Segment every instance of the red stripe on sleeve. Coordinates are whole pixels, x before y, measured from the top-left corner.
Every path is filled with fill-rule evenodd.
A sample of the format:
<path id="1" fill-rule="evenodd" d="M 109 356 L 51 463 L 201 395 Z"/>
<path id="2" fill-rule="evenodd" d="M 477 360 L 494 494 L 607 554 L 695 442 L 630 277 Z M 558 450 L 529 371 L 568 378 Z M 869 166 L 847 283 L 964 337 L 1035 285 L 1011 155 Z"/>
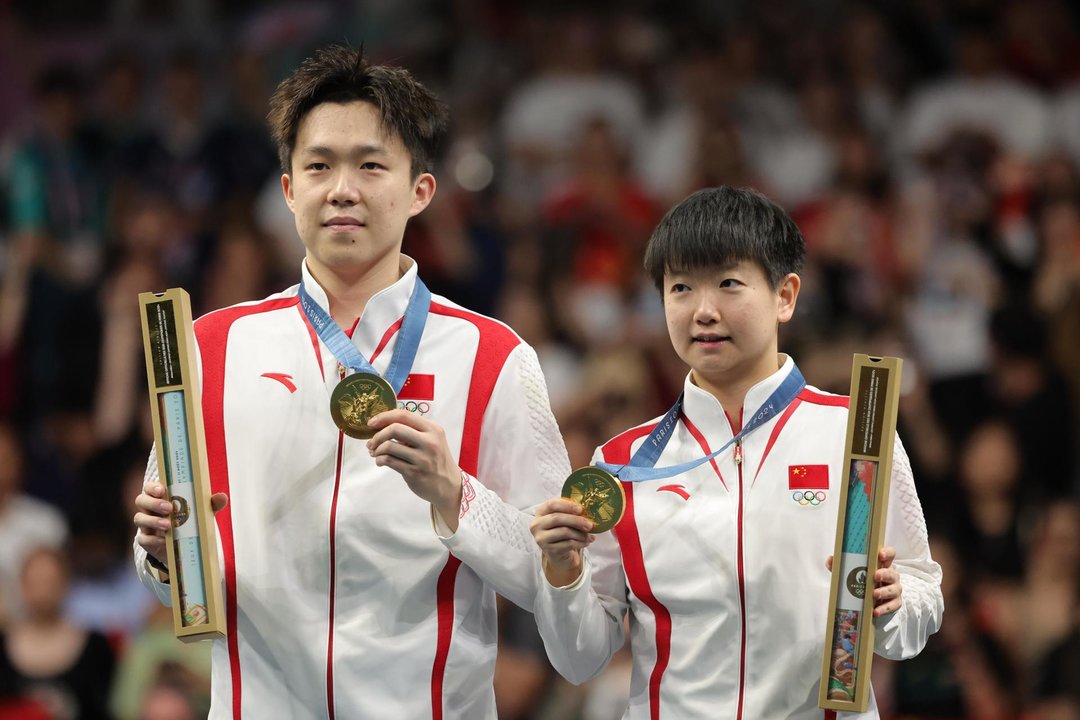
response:
<path id="1" fill-rule="evenodd" d="M 479 340 L 474 362 L 464 420 L 462 441 L 459 456 L 460 467 L 473 476 L 477 476 L 483 419 L 497 380 L 508 356 L 521 341 L 513 332 L 499 322 L 462 309 L 439 304 L 433 301 L 430 307 L 430 313 L 465 320 L 474 324 L 479 332 Z M 454 594 L 457 573 L 461 563 L 459 559 L 450 554 L 437 582 L 437 643 L 431 679 L 432 720 L 443 720 L 443 691 L 446 665 L 452 638 L 455 613 Z"/>

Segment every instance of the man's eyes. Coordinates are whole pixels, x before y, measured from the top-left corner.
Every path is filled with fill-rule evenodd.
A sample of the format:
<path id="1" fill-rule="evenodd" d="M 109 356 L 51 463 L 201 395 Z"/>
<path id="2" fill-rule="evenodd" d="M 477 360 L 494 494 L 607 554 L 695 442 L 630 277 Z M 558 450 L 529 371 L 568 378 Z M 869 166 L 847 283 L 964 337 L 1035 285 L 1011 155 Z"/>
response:
<path id="1" fill-rule="evenodd" d="M 385 166 L 377 162 L 371 161 L 361 163 L 360 168 L 367 171 L 378 170 L 384 170 Z M 329 164 L 322 162 L 312 162 L 307 165 L 307 169 L 316 172 L 328 170 L 330 168 Z"/>

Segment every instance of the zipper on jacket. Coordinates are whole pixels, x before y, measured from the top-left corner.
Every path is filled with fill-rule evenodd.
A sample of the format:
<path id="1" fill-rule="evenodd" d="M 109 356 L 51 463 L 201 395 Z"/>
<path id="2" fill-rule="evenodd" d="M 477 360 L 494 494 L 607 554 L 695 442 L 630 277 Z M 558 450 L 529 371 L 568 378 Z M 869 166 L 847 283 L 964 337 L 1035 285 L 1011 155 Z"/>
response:
<path id="1" fill-rule="evenodd" d="M 736 720 L 742 720 L 743 715 L 745 680 L 746 671 L 747 631 L 744 567 L 744 534 L 743 530 L 744 516 L 743 454 L 741 439 L 735 445 L 733 456 L 737 469 L 739 493 L 737 539 L 737 570 L 740 610 L 740 662 L 737 711 Z"/>
<path id="2" fill-rule="evenodd" d="M 334 647 L 336 591 L 336 516 L 338 496 L 340 488 L 343 458 L 344 434 L 339 430 L 338 446 L 336 456 L 335 481 L 329 526 L 330 579 L 329 590 L 328 625 L 326 673 L 326 691 L 327 713 L 329 720 L 334 720 L 336 715 L 334 692 Z M 347 369 L 338 362 L 337 371 L 339 381 L 344 379 Z"/>

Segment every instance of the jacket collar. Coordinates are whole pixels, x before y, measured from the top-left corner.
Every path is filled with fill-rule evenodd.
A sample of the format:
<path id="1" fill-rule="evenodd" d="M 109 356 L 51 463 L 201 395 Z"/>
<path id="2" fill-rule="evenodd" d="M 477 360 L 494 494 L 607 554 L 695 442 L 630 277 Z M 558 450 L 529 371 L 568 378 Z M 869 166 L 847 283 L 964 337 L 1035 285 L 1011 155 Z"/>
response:
<path id="1" fill-rule="evenodd" d="M 400 268 L 401 277 L 392 284 L 374 294 L 368 301 L 357 325 L 352 334 L 352 342 L 368 361 L 388 329 L 396 322 L 403 317 L 418 276 L 418 265 L 413 259 L 405 255 L 401 255 Z M 316 281 L 303 260 L 302 265 L 302 278 L 306 290 L 319 306 L 329 313 L 329 305 L 327 296 L 324 290 Z M 386 367 L 394 345 L 392 340 L 383 350 L 375 363 L 377 368 Z"/>
<path id="2" fill-rule="evenodd" d="M 725 409 L 716 397 L 692 382 L 689 372 L 684 382 L 684 398 L 683 411 L 687 418 L 710 439 L 710 445 L 716 438 L 726 443 L 734 434 L 724 413 Z M 769 397 L 780 385 L 794 367 L 794 360 L 789 356 L 782 354 L 777 356 L 784 361 L 778 370 L 749 389 L 744 399 L 742 417 L 743 421 L 754 416 Z M 740 421 L 737 408 L 730 408 L 732 422 L 736 423 Z"/>

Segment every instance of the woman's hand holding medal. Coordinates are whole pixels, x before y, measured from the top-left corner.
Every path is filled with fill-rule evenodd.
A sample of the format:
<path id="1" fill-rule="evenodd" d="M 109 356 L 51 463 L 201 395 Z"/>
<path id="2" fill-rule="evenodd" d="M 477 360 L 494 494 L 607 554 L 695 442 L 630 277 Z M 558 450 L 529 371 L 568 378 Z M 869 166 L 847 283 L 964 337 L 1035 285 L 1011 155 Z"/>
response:
<path id="1" fill-rule="evenodd" d="M 540 504 L 530 525 L 531 532 L 542 552 L 542 565 L 548 581 L 555 587 L 570 585 L 580 577 L 582 570 L 582 550 L 594 541 L 595 535 L 589 534 L 595 524 L 585 515 L 581 504 L 567 498 L 560 497 L 550 499 Z"/>

